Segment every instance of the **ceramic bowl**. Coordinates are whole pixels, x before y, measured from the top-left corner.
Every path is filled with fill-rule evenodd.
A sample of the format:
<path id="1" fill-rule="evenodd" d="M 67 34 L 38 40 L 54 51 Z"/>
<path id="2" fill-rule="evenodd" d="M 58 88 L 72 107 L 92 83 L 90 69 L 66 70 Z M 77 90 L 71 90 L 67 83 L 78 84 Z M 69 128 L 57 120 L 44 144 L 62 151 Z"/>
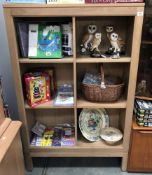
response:
<path id="1" fill-rule="evenodd" d="M 122 138 L 123 136 L 122 132 L 118 129 L 111 127 L 105 127 L 107 128 L 103 128 L 101 132 L 101 135 L 100 135 L 103 140 L 108 144 L 113 145 L 117 144 Z"/>

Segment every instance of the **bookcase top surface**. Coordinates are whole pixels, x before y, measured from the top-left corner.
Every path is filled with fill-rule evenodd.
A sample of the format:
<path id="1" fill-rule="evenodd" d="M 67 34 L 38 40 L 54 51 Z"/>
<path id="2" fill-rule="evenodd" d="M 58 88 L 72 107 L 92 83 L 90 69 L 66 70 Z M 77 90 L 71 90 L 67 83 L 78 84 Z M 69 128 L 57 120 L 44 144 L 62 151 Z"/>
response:
<path id="1" fill-rule="evenodd" d="M 7 8 L 35 8 L 39 7 L 40 8 L 56 8 L 56 7 L 60 8 L 64 7 L 68 8 L 69 6 L 69 8 L 74 7 L 84 8 L 85 7 L 144 7 L 145 5 L 145 3 L 113 3 L 103 4 L 105 3 L 101 4 L 52 4 L 54 5 L 50 4 L 24 4 L 20 3 L 22 4 L 18 3 L 6 3 L 2 5 L 4 6 L 2 7 Z"/>

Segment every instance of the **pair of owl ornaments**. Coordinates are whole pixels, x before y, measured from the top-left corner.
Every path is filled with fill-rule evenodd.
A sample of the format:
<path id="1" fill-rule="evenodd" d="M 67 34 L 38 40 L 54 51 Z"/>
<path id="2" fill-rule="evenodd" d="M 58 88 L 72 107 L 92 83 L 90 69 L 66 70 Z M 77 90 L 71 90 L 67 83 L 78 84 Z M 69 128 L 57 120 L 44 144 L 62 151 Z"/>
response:
<path id="1" fill-rule="evenodd" d="M 107 38 L 108 39 L 110 43 L 110 47 L 108 49 L 105 53 L 102 53 L 99 48 L 100 44 L 101 46 L 102 37 L 102 33 L 98 32 L 97 31 L 97 26 L 95 25 L 89 25 L 87 28 L 87 32 L 83 37 L 82 42 L 80 46 L 80 50 L 82 55 L 90 55 L 91 57 L 95 57 L 106 58 L 108 54 L 111 58 L 120 58 L 120 53 L 122 53 L 122 47 L 123 49 L 125 44 L 124 42 L 116 32 L 114 32 L 114 27 L 112 26 L 106 26 L 106 30 Z"/>

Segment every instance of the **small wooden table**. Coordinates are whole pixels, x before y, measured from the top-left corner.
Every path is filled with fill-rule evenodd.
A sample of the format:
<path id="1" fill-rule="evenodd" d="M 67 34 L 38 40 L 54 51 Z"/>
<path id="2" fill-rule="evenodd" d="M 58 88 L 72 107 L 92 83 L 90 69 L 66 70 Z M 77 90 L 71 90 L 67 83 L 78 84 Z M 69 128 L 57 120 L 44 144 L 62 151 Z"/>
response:
<path id="1" fill-rule="evenodd" d="M 11 121 L 11 119 L 5 118 L 0 118 L 0 175 L 25 175 L 24 164 L 22 149 L 22 146 L 20 137 L 19 130 L 21 126 L 21 122 L 17 121 Z"/>

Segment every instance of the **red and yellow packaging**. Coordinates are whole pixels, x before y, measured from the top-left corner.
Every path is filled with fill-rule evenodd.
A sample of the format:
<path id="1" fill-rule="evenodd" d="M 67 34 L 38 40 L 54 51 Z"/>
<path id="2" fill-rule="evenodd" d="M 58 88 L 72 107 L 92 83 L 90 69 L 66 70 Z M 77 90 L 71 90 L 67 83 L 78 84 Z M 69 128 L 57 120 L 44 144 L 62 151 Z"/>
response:
<path id="1" fill-rule="evenodd" d="M 34 73 L 26 73 L 25 76 L 26 91 L 27 101 L 29 105 L 29 106 L 34 107 L 38 105 L 39 104 L 46 102 L 50 100 L 50 79 L 48 74 L 44 72 L 36 72 Z"/>

